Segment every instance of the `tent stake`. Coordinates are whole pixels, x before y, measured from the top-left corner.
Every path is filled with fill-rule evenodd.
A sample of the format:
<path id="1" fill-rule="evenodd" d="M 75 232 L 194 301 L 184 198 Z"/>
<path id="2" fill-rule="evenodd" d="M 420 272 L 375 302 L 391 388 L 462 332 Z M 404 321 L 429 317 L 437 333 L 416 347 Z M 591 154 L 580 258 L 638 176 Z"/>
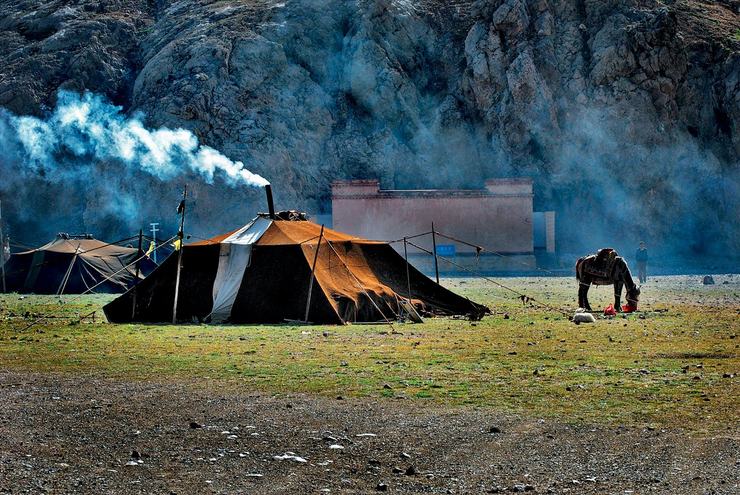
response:
<path id="1" fill-rule="evenodd" d="M 323 235 L 324 229 L 324 225 L 322 224 L 313 261 L 311 270 L 311 274 L 309 284 L 309 288 L 304 319 L 304 323 L 308 323 L 309 312 L 312 295 L 312 291 L 314 283 L 315 267 L 316 267 L 319 251 L 320 246 Z"/>
<path id="2" fill-rule="evenodd" d="M 177 271 L 176 278 L 174 301 L 172 316 L 172 323 L 176 325 L 177 319 L 177 310 L 182 263 L 183 250 L 184 246 L 184 234 L 185 212 L 185 202 L 187 195 L 187 185 L 185 185 L 183 192 L 183 198 L 178 208 L 178 212 L 181 213 L 180 229 L 179 230 L 177 236 L 179 242 Z"/>
<path id="3" fill-rule="evenodd" d="M 141 257 L 143 253 L 143 229 L 140 229 L 138 243 L 137 259 L 136 264 L 134 286 L 133 291 L 133 295 L 132 313 L 131 315 L 133 321 L 135 315 L 137 300 L 137 288 L 139 280 L 140 272 L 140 263 Z"/>
<path id="4" fill-rule="evenodd" d="M 439 278 L 438 261 L 437 257 L 436 236 L 434 227 L 434 223 L 432 221 L 432 234 L 433 248 L 434 264 L 436 279 L 436 283 L 439 284 Z"/>
<path id="5" fill-rule="evenodd" d="M 403 238 L 404 248 L 404 256 L 406 263 L 406 267 L 407 289 L 407 293 L 409 301 L 411 301 L 411 295 L 410 274 L 407 249 L 407 241 L 406 237 Z"/>

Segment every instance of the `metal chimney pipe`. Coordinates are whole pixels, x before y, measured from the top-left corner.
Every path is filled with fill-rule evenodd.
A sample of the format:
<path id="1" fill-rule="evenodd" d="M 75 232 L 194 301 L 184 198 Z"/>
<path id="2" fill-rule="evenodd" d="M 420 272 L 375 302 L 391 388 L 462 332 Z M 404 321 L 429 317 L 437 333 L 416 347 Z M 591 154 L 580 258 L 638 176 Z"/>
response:
<path id="1" fill-rule="evenodd" d="M 276 218 L 272 194 L 271 185 L 270 186 L 269 184 L 265 186 L 265 191 L 267 198 L 268 210 L 269 214 L 269 218 L 274 219 Z"/>

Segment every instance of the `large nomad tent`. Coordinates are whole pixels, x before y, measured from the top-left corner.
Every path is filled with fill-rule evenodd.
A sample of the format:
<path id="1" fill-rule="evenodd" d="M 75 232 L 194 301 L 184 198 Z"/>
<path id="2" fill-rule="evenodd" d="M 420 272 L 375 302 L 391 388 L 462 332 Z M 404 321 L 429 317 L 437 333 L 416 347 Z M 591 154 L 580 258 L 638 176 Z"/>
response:
<path id="1" fill-rule="evenodd" d="M 121 293 L 133 286 L 136 276 L 135 262 L 140 257 L 138 249 L 110 244 L 94 239 L 91 235 L 73 236 L 66 234 L 58 234 L 56 238 L 47 244 L 34 250 L 12 254 L 5 266 L 7 292 L 46 294 L 79 294 L 88 291 L 96 293 Z M 157 266 L 145 256 L 140 262 L 140 280 Z"/>
<path id="2" fill-rule="evenodd" d="M 246 226 L 228 234 L 184 246 L 177 312 L 178 321 L 210 321 L 216 323 L 278 323 L 288 320 L 304 320 L 307 302 L 311 293 L 308 321 L 315 323 L 377 322 L 396 318 L 404 305 L 408 307 L 407 263 L 388 243 L 361 239 L 328 229 L 306 220 L 305 215 L 295 212 L 281 212 L 277 214 L 261 214 Z M 167 322 L 172 320 L 178 256 L 170 256 L 144 281 L 103 308 L 110 322 Z M 489 310 L 440 286 L 409 265 L 411 302 L 420 313 L 450 315 L 456 314 L 480 316 Z M 313 279 L 311 273 L 315 258 L 316 262 Z"/>

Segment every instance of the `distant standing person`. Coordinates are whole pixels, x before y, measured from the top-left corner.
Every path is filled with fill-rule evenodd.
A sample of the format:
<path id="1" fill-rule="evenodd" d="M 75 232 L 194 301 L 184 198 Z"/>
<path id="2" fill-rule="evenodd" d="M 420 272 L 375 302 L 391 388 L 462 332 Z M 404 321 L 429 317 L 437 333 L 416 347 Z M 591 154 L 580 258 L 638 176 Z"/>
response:
<path id="1" fill-rule="evenodd" d="M 645 283 L 647 279 L 646 267 L 648 259 L 648 253 L 645 242 L 641 241 L 638 249 L 636 252 L 636 258 L 638 270 L 638 278 L 640 283 Z"/>

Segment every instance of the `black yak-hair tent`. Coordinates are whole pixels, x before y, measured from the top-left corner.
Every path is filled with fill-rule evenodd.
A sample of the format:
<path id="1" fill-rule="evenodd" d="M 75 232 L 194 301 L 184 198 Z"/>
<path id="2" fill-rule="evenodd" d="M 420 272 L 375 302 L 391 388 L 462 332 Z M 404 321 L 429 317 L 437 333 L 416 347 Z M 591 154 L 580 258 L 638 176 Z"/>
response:
<path id="1" fill-rule="evenodd" d="M 482 316 L 488 309 L 454 293 L 431 280 L 406 262 L 388 243 L 362 239 L 318 226 L 296 212 L 281 212 L 276 215 L 262 214 L 241 229 L 209 240 L 183 246 L 177 313 L 178 321 L 201 321 L 237 323 L 278 323 L 288 320 L 304 320 L 307 303 L 311 292 L 308 321 L 315 323 L 341 324 L 351 322 L 377 322 L 395 319 L 411 305 L 421 314 Z M 167 322 L 172 321 L 178 256 L 170 256 L 144 281 L 103 308 L 110 322 Z"/>
<path id="2" fill-rule="evenodd" d="M 87 292 L 100 293 L 123 293 L 135 284 L 136 276 L 136 268 L 135 263 L 141 256 L 139 249 L 111 244 L 95 239 L 90 235 L 75 236 L 66 234 L 58 234 L 54 240 L 36 249 L 12 254 L 5 265 L 6 290 L 10 292 L 44 294 L 79 294 Z M 157 265 L 146 256 L 139 263 L 139 280 L 152 271 Z"/>

